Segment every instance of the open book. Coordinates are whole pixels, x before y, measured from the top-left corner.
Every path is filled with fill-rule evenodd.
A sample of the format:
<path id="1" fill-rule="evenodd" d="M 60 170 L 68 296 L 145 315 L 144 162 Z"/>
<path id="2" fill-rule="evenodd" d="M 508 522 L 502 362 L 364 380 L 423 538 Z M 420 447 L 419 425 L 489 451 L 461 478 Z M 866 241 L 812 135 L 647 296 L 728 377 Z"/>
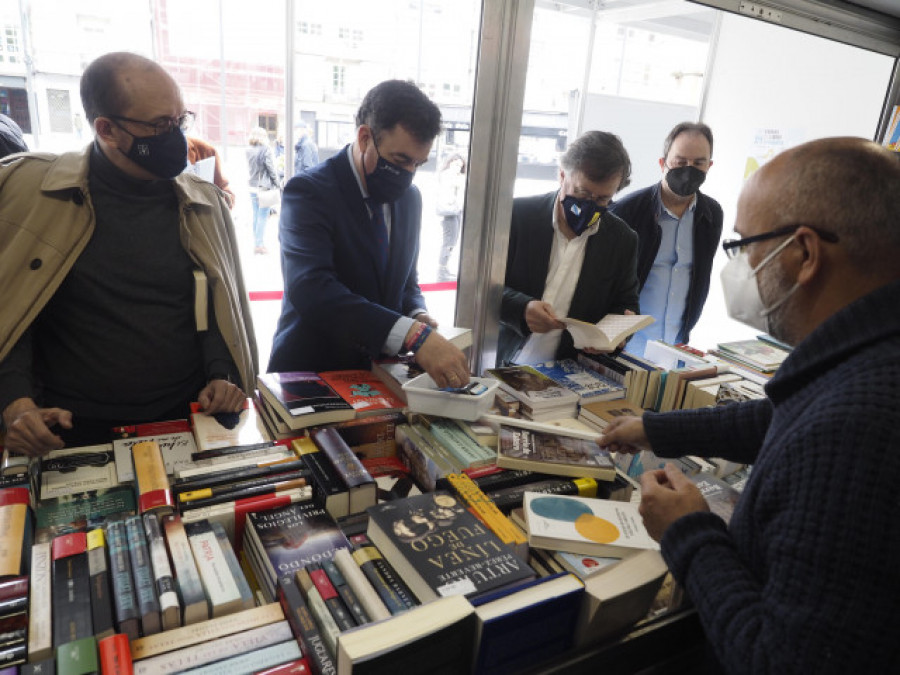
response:
<path id="1" fill-rule="evenodd" d="M 621 342 L 631 335 L 653 323 L 655 319 L 650 315 L 631 315 L 609 314 L 595 324 L 569 318 L 563 318 L 559 320 L 566 324 L 566 329 L 570 332 L 576 349 L 590 348 L 603 351 L 614 351 Z"/>

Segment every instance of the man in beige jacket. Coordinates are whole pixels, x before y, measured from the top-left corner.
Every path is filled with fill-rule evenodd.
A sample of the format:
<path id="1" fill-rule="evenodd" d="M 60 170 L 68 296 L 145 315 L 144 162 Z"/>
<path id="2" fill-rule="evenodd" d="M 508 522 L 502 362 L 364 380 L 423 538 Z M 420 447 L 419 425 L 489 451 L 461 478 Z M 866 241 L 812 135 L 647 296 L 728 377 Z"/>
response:
<path id="1" fill-rule="evenodd" d="M 59 447 L 107 442 L 112 425 L 183 418 L 195 400 L 209 413 L 239 411 L 253 386 L 257 369 L 256 346 L 233 226 L 224 196 L 212 184 L 182 173 L 188 159 L 184 130 L 191 123 L 175 81 L 154 62 L 129 52 L 102 55 L 87 67 L 81 81 L 82 104 L 95 133 L 94 142 L 81 153 L 25 155 L 0 163 L 0 403 L 8 450 L 37 456 Z"/>

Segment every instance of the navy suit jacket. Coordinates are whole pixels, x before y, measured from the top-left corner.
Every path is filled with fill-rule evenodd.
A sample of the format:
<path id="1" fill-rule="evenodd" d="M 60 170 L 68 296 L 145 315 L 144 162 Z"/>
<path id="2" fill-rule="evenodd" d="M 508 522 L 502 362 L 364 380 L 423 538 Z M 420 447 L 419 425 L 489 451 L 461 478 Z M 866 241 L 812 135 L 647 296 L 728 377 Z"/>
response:
<path id="1" fill-rule="evenodd" d="M 497 358 L 498 366 L 508 363 L 525 343 L 531 333 L 525 321 L 525 308 L 530 300 L 541 299 L 544 292 L 555 231 L 552 222 L 557 192 L 544 195 L 514 199 L 504 288 L 501 306 L 501 322 Z M 610 313 L 622 314 L 627 309 L 639 312 L 638 283 L 636 273 L 638 238 L 621 219 L 607 212 L 602 215 L 599 231 L 588 240 L 581 270 L 571 270 L 579 277 L 567 316 L 594 323 Z M 573 357 L 576 353 L 570 334 L 564 330 L 555 358 Z"/>
<path id="2" fill-rule="evenodd" d="M 284 296 L 268 369 L 272 372 L 368 368 L 370 359 L 379 355 L 392 327 L 400 316 L 426 307 L 417 280 L 417 264 L 421 215 L 421 194 L 413 185 L 391 208 L 390 254 L 386 270 L 381 270 L 378 262 L 376 234 L 345 148 L 328 160 L 291 179 L 286 185 L 281 206 L 280 238 Z"/>
<path id="3" fill-rule="evenodd" d="M 723 227 L 723 210 L 716 200 L 698 191 L 694 217 L 693 244 L 693 261 L 687 299 L 677 342 L 688 343 L 691 331 L 700 318 L 709 290 L 713 262 Z M 632 193 L 610 206 L 610 210 L 623 219 L 639 235 L 639 249 L 638 276 L 641 289 L 645 284 L 659 249 L 663 232 L 657 220 L 656 206 L 659 202 L 660 183 Z"/>

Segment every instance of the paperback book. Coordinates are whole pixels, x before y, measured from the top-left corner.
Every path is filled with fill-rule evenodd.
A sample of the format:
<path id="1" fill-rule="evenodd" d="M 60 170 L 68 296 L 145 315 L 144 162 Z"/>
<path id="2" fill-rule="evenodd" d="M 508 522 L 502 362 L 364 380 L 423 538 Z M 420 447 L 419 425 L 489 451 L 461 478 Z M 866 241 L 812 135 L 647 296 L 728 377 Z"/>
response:
<path id="1" fill-rule="evenodd" d="M 588 348 L 600 351 L 614 351 L 626 338 L 656 321 L 651 315 L 631 315 L 609 314 L 596 323 L 590 323 L 571 318 L 560 319 L 572 336 L 573 342 L 576 349 L 583 349 Z"/>
<path id="2" fill-rule="evenodd" d="M 354 408 L 315 372 L 284 372 L 282 373 L 265 373 L 258 376 L 259 391 L 285 423 L 292 429 L 302 429 L 308 427 L 353 419 L 356 414 Z"/>
<path id="3" fill-rule="evenodd" d="M 48 499 L 93 490 L 110 488 L 118 484 L 116 466 L 112 444 L 65 448 L 50 451 L 41 461 L 40 481 L 41 488 L 40 499 Z"/>
<path id="4" fill-rule="evenodd" d="M 182 420 L 183 427 L 179 430 L 166 433 L 146 436 L 138 436 L 134 435 L 113 440 L 117 476 L 119 483 L 131 483 L 134 479 L 134 475 L 132 463 L 132 448 L 136 443 L 147 440 L 155 440 L 160 448 L 167 474 L 171 476 L 179 469 L 191 466 L 191 456 L 196 450 L 196 445 L 187 420 Z"/>
<path id="5" fill-rule="evenodd" d="M 566 551 L 604 557 L 621 557 L 644 550 L 658 550 L 659 546 L 648 534 L 635 504 L 573 496 L 525 493 L 523 508 L 530 546 L 537 548 Z"/>
<path id="6" fill-rule="evenodd" d="M 568 389 L 578 394 L 581 405 L 591 401 L 622 399 L 627 395 L 625 386 L 592 370 L 581 365 L 572 358 L 536 364 L 534 368 Z"/>
<path id="7" fill-rule="evenodd" d="M 368 509 L 369 516 L 368 537 L 409 586 L 420 602 L 425 602 L 444 596 L 460 594 L 472 596 L 535 577 L 532 569 L 458 500 L 448 492 L 435 492 L 382 503 Z"/>
<path id="8" fill-rule="evenodd" d="M 320 372 L 319 376 L 327 383 L 347 402 L 354 408 L 357 417 L 361 417 L 403 410 L 406 405 L 406 401 L 398 397 L 373 373 L 369 370 L 340 370 Z"/>
<path id="9" fill-rule="evenodd" d="M 575 437 L 501 425 L 497 459 L 497 466 L 513 469 L 524 469 L 553 475 L 579 477 L 590 477 L 604 481 L 611 481 L 615 479 L 615 466 L 609 452 L 598 445 L 596 441 Z"/>

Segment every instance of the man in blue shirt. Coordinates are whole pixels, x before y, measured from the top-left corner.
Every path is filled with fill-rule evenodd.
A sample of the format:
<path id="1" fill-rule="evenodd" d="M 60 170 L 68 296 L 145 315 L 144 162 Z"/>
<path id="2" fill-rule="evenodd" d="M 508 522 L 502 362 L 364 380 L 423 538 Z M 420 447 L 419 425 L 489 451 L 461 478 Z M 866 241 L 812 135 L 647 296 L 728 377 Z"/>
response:
<path id="1" fill-rule="evenodd" d="M 660 165 L 663 179 L 657 184 L 635 192 L 610 206 L 610 210 L 628 223 L 639 235 L 638 278 L 641 286 L 640 305 L 642 313 L 652 315 L 657 321 L 633 337 L 628 346 L 628 351 L 642 356 L 647 340 L 661 339 L 671 343 L 687 343 L 692 329 L 700 317 L 708 292 L 713 259 L 722 230 L 723 214 L 718 202 L 698 191 L 712 165 L 713 135 L 706 124 L 683 122 L 674 127 L 665 140 Z"/>

